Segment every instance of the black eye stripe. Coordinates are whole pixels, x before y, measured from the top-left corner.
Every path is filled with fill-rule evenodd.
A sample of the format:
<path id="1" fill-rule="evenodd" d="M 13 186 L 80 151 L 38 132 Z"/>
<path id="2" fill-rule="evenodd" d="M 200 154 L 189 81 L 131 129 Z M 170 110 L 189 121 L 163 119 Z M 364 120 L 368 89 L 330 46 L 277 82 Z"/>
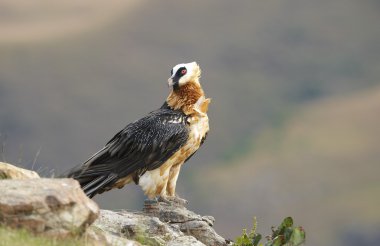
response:
<path id="1" fill-rule="evenodd" d="M 179 77 L 183 76 L 185 74 L 182 74 L 182 71 L 187 69 L 185 68 L 187 67 L 182 67 L 178 69 L 176 73 L 176 76 Z"/>

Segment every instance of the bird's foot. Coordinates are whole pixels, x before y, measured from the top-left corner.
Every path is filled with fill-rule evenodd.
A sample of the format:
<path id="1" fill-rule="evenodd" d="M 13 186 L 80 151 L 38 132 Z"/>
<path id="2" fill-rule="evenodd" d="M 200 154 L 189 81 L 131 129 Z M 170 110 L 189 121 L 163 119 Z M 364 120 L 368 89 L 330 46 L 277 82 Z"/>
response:
<path id="1" fill-rule="evenodd" d="M 144 200 L 144 204 L 151 205 L 157 204 L 159 202 L 157 198 L 152 198 L 154 199 L 146 199 Z"/>
<path id="2" fill-rule="evenodd" d="M 157 198 L 152 198 L 154 199 L 145 199 L 144 202 L 144 206 L 143 211 L 148 214 L 155 214 L 157 211 L 159 206 L 159 202 Z"/>

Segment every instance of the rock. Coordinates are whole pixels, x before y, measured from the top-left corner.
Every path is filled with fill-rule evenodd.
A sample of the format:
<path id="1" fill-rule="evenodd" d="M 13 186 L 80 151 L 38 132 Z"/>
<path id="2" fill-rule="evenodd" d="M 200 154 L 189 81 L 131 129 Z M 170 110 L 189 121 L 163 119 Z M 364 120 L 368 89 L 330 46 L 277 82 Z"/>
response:
<path id="1" fill-rule="evenodd" d="M 72 179 L 40 179 L 12 180 L 8 179 L 6 180 L 0 180 L 0 223 L 15 228 L 25 228 L 32 232 L 41 234 L 61 237 L 82 234 L 89 225 L 98 217 L 99 209 L 96 203 L 89 199 L 83 192 L 78 182 Z"/>
<path id="2" fill-rule="evenodd" d="M 182 232 L 186 235 L 190 235 L 195 237 L 199 241 L 206 245 L 220 246 L 224 245 L 228 245 L 227 241 L 222 237 L 216 233 L 212 227 L 215 221 L 215 219 L 211 216 L 201 216 L 189 210 L 179 203 L 174 202 L 170 204 L 161 202 L 153 206 L 149 203 L 145 203 L 144 211 L 148 214 L 152 216 L 157 216 L 160 220 L 171 224 L 172 225 L 178 225 L 181 232 Z"/>
<path id="3" fill-rule="evenodd" d="M 208 223 L 204 221 L 195 220 L 193 221 L 189 221 L 180 224 L 180 230 L 184 232 L 185 234 L 193 236 L 206 245 L 216 245 L 214 246 L 228 245 L 226 240 L 216 233 L 214 229 L 210 227 Z"/>
<path id="4" fill-rule="evenodd" d="M 101 210 L 99 218 L 95 222 L 93 226 L 103 231 L 116 236 L 128 238 L 139 242 L 143 244 L 156 245 L 165 245 L 167 241 L 174 239 L 183 235 L 179 229 L 180 228 L 175 229 L 171 228 L 168 224 L 161 222 L 158 218 L 144 215 L 139 213 L 132 213 L 124 211 L 117 212 L 105 210 Z"/>
<path id="5" fill-rule="evenodd" d="M 138 242 L 144 245 L 169 245 L 174 246 L 199 245 L 230 245 L 227 241 L 215 232 L 212 226 L 215 219 L 211 216 L 201 216 L 187 209 L 183 206 L 174 202 L 170 203 L 151 201 L 145 201 L 144 212 L 135 212 L 121 211 L 117 212 L 105 210 L 101 210 L 99 218 L 95 222 L 92 227 L 117 237 L 127 238 Z"/>
<path id="6" fill-rule="evenodd" d="M 182 236 L 168 242 L 167 245 L 170 246 L 182 246 L 187 245 L 198 246 L 202 246 L 206 245 L 202 243 L 198 241 L 198 240 L 191 236 Z"/>
<path id="7" fill-rule="evenodd" d="M 97 246 L 103 246 L 107 245 L 112 246 L 141 246 L 141 244 L 135 241 L 130 240 L 99 229 L 94 227 L 90 227 L 84 236 L 87 240 L 86 241 L 86 245 Z"/>
<path id="8" fill-rule="evenodd" d="M 104 234 L 106 238 L 106 245 L 115 246 L 141 246 L 141 244 L 135 241 L 129 240 L 125 238 L 116 236 L 108 233 L 104 233 Z"/>
<path id="9" fill-rule="evenodd" d="M 10 164 L 2 162 L 0 162 L 0 180 L 3 179 L 27 179 L 40 178 L 40 177 L 36 172 L 29 170 L 20 168 Z"/>
<path id="10" fill-rule="evenodd" d="M 228 245 L 232 244 L 216 233 L 213 227 L 215 220 L 212 216 L 201 216 L 184 207 L 184 201 L 177 199 L 165 202 L 150 200 L 145 201 L 142 212 L 115 211 L 101 210 L 99 218 L 99 207 L 84 194 L 78 182 L 72 179 L 41 179 L 35 172 L 15 167 L 9 164 L 0 162 L 0 223 L 15 228 L 25 228 L 34 233 L 57 237 L 75 236 L 82 235 L 86 240 L 86 245 L 97 246 L 107 245 L 118 246 L 164 245 L 175 246 L 199 246 L 208 245 L 217 246 Z"/>

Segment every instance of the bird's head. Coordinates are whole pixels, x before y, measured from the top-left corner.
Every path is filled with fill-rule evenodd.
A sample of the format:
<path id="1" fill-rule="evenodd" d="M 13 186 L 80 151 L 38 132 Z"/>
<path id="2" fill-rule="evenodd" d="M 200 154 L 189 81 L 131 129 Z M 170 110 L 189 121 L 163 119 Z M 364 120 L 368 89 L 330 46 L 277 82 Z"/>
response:
<path id="1" fill-rule="evenodd" d="M 171 71 L 171 75 L 168 81 L 169 86 L 172 86 L 174 90 L 175 90 L 188 83 L 195 83 L 199 84 L 199 79 L 201 74 L 201 70 L 199 66 L 196 62 L 192 62 L 190 63 L 185 63 L 179 64 L 173 67 Z"/>

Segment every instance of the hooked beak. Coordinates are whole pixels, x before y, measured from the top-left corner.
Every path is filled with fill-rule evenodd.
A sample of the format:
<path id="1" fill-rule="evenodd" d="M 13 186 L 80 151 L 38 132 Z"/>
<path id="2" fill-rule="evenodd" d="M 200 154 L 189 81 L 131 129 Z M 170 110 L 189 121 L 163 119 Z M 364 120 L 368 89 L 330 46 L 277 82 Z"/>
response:
<path id="1" fill-rule="evenodd" d="M 173 88 L 173 90 L 178 90 L 179 88 L 179 78 L 174 75 L 168 79 L 168 86 Z"/>
<path id="2" fill-rule="evenodd" d="M 168 80 L 168 86 L 170 87 L 174 86 L 173 76 L 172 78 L 171 76 Z"/>

